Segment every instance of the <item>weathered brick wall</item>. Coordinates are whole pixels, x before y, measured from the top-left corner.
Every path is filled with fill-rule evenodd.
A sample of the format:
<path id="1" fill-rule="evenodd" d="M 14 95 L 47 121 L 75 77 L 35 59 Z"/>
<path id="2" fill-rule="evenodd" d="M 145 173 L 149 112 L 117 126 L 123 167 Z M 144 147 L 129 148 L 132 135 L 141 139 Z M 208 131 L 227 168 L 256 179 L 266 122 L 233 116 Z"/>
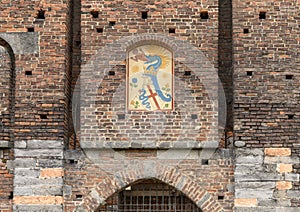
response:
<path id="1" fill-rule="evenodd" d="M 108 1 L 90 1 L 86 0 L 81 2 L 82 6 L 81 18 L 82 40 L 81 44 L 82 48 L 82 60 L 84 64 L 100 47 L 126 36 L 145 33 L 154 33 L 167 34 L 189 41 L 203 51 L 206 57 L 210 59 L 217 68 L 218 57 L 217 50 L 218 38 L 218 1 L 210 0 L 204 3 L 199 1 L 158 1 L 150 0 L 146 2 L 142 1 L 128 1 L 123 3 Z M 200 19 L 200 13 L 203 10 L 208 11 L 209 19 Z M 99 15 L 98 18 L 92 18 L 91 11 L 98 11 Z M 148 18 L 143 20 L 141 11 L 148 11 Z M 175 29 L 175 34 L 169 34 L 169 29 Z M 110 22 L 115 22 L 114 26 L 110 26 Z"/>
<path id="2" fill-rule="evenodd" d="M 11 123 L 12 102 L 12 96 L 11 96 L 13 85 L 13 65 L 14 61 L 12 61 L 11 53 L 9 53 L 7 47 L 4 43 L 3 46 L 0 46 L 0 56 L 1 60 L 0 67 L 0 94 L 1 92 L 0 101 L 0 109 L 1 107 L 0 118 L 1 123 L 0 130 L 0 142 L 8 141 L 12 140 L 10 138 L 11 135 L 10 130 Z M 1 42 L 0 40 L 0 45 L 3 41 Z"/>
<path id="3" fill-rule="evenodd" d="M 2 3 L 1 7 L 2 13 L 1 12 L 2 19 L 6 21 L 1 23 L 1 37 L 9 41 L 16 55 L 16 84 L 15 133 L 15 139 L 19 140 L 22 139 L 38 138 L 43 139 L 63 138 L 64 112 L 63 104 L 59 102 L 64 100 L 64 83 L 63 79 L 65 74 L 66 33 L 66 5 L 58 1 L 54 1 L 48 4 L 38 1 L 12 2 L 8 1 Z M 38 36 L 38 47 L 31 43 L 26 44 L 26 38 Z M 37 14 L 40 9 L 45 10 L 45 19 L 38 19 Z M 25 35 L 28 30 L 31 32 Z M 17 37 L 18 33 L 21 37 Z"/>
<path id="4" fill-rule="evenodd" d="M 75 88 L 80 71 L 80 65 L 87 65 L 100 48 L 113 43 L 126 36 L 155 33 L 186 41 L 204 54 L 218 71 L 226 94 L 228 109 L 226 131 L 234 130 L 236 151 L 235 168 L 235 211 L 251 211 L 286 210 L 299 207 L 300 170 L 299 121 L 299 38 L 299 1 L 232 1 L 221 0 L 197 1 L 89 1 L 2 1 L 1 6 L 0 39 L 1 56 L 0 91 L 1 126 L 0 131 L 0 211 L 12 211 L 12 198 L 15 203 L 14 210 L 62 210 L 63 174 L 65 178 L 64 196 L 66 212 L 73 210 L 78 203 L 86 202 L 85 209 L 94 209 L 106 198 L 121 188 L 143 177 L 156 177 L 184 191 L 197 205 L 205 210 L 218 210 L 223 207 L 225 211 L 233 211 L 233 168 L 230 154 L 225 157 L 223 149 L 208 159 L 208 166 L 200 162 L 203 158 L 193 157 L 179 161 L 170 157 L 166 163 L 179 165 L 172 169 L 156 168 L 166 174 L 151 174 L 148 162 L 134 166 L 126 165 L 130 171 L 118 172 L 126 162 L 120 164 L 120 159 L 111 154 L 94 157 L 106 162 L 100 165 L 80 154 L 75 156 L 66 151 L 67 163 L 63 173 L 63 146 L 79 146 L 80 132 L 76 137 L 72 127 L 70 99 L 72 94 L 81 92 Z M 113 94 L 125 80 L 126 67 L 123 60 L 110 69 L 114 74 L 105 76 L 102 87 L 98 89 L 97 110 L 101 119 L 97 125 L 105 133 L 105 142 L 91 142 L 92 148 L 103 145 L 107 148 L 113 145 L 118 148 L 137 148 L 137 150 L 123 150 L 123 154 L 139 161 L 156 160 L 163 150 L 171 147 L 190 148 L 189 144 L 177 142 L 177 126 L 181 124 L 180 113 L 167 114 L 167 130 L 161 143 L 146 143 L 152 136 L 141 137 L 141 129 L 125 132 L 128 138 L 138 138 L 134 144 L 125 144 L 126 138 L 110 127 L 117 122 L 128 126 L 128 122 L 122 120 L 123 113 L 110 110 Z M 204 126 L 197 134 L 186 134 L 180 139 L 201 141 L 208 138 L 203 135 L 212 123 L 210 115 L 201 119 L 202 114 L 208 114 L 215 105 L 209 103 L 200 77 L 184 75 L 188 69 L 179 59 L 175 64 L 175 75 L 192 91 L 197 103 L 197 114 L 191 109 L 186 116 L 198 115 L 195 122 Z M 138 115 L 133 126 L 151 125 L 151 120 L 139 122 L 142 117 Z M 192 196 L 188 186 L 195 186 L 204 193 Z M 124 109 L 125 100 L 117 99 L 118 108 Z M 202 19 L 200 13 L 208 11 L 209 19 Z M 188 183 L 186 188 L 182 188 L 179 178 Z M 45 11 L 45 17 L 38 17 L 38 11 Z M 142 152 L 141 147 L 157 149 Z M 191 100 L 187 97 L 175 107 Z M 7 42 L 12 50 L 2 48 Z M 4 59 L 14 55 L 14 62 Z M 152 118 L 159 119 L 161 114 L 155 114 Z M 12 167 L 14 167 L 14 185 L 12 179 Z M 15 146 L 13 150 L 9 141 L 14 141 Z M 142 17 L 142 12 L 147 12 L 147 18 Z M 234 58 L 234 74 L 231 68 Z M 216 136 L 209 139 L 218 142 Z M 176 96 L 184 95 L 177 90 Z M 156 40 L 149 37 L 143 41 Z M 186 60 L 192 55 L 183 55 Z M 193 122 L 184 120 L 193 127 Z M 51 188 L 47 187 L 49 183 L 55 185 Z M 171 43 L 164 39 L 173 50 Z M 80 116 L 76 121 L 80 124 Z"/>
<path id="5" fill-rule="evenodd" d="M 299 42 L 296 35 L 299 33 L 298 18 L 299 3 L 296 1 L 279 1 L 275 2 L 267 1 L 255 1 L 250 3 L 238 1 L 234 1 L 233 16 L 235 63 L 234 79 L 235 87 L 235 130 L 236 140 L 243 141 L 247 147 L 291 147 L 298 142 L 299 120 L 298 116 L 299 110 L 299 80 L 298 76 L 299 70 Z M 266 19 L 259 19 L 259 14 L 262 10 L 266 12 Z M 244 33 L 244 30 L 249 30 L 249 33 Z"/>
<path id="6" fill-rule="evenodd" d="M 92 56 L 96 54 L 99 49 L 109 43 L 111 43 L 126 36 L 148 33 L 154 33 L 165 34 L 180 39 L 189 41 L 189 43 L 197 47 L 212 63 L 217 69 L 218 65 L 218 1 L 208 1 L 205 3 L 187 1 L 185 2 L 168 1 L 154 2 L 155 1 L 141 2 L 129 1 L 124 4 L 108 1 L 101 1 L 96 3 L 92 1 L 82 1 L 81 24 L 81 39 L 82 59 L 83 65 L 89 62 Z M 112 101 L 112 95 L 115 89 L 123 82 L 125 82 L 125 66 L 120 62 L 119 67 L 123 67 L 112 76 L 108 76 L 107 82 L 103 84 L 109 84 L 111 89 L 103 88 L 103 91 L 99 90 L 99 93 L 103 92 L 105 94 L 94 100 L 103 108 L 100 112 L 107 110 L 99 124 L 105 125 L 106 123 L 110 124 L 113 120 L 107 117 L 109 110 L 104 108 L 100 105 Z M 200 15 L 201 11 L 208 11 L 209 19 L 201 19 Z M 109 136 L 109 131 L 106 137 L 110 140 L 115 139 L 119 140 L 121 135 L 115 135 Z M 143 20 L 142 15 L 142 11 L 147 11 L 148 18 Z M 178 77 L 180 67 L 176 64 L 175 76 Z M 195 90 L 195 94 L 201 92 L 201 86 Z M 169 29 L 175 29 L 175 33 L 169 33 Z M 171 132 L 175 139 L 177 133 Z M 98 12 L 93 17 L 92 12 Z M 204 99 L 201 104 L 206 104 Z M 109 108 L 109 105 L 104 106 Z"/>
<path id="7" fill-rule="evenodd" d="M 14 199 L 14 211 L 23 210 L 27 211 L 40 210 L 51 210 L 51 204 L 55 209 L 61 208 L 62 190 L 62 176 L 49 176 L 44 172 L 52 168 L 62 169 L 63 143 L 67 126 L 66 120 L 67 104 L 67 83 L 66 64 L 70 60 L 66 56 L 67 50 L 67 6 L 66 2 L 56 1 L 47 2 L 41 1 L 1 1 L 1 8 L 0 37 L 11 46 L 15 61 L 15 74 L 14 78 L 15 88 L 6 87 L 4 94 L 12 89 L 14 98 L 14 113 L 12 117 L 12 128 L 13 132 L 11 136 L 13 142 L 14 150 L 0 151 L 5 155 L 1 159 L 1 182 L 5 185 L 1 187 L 1 201 L 7 201 L 8 205 L 1 202 L 1 210 L 12 210 L 11 199 Z M 56 187 L 52 190 L 48 190 L 47 184 L 55 181 Z M 12 183 L 12 176 L 7 170 L 14 166 L 14 183 Z M 38 206 L 45 203 L 49 204 L 48 209 Z M 2 75 L 6 73 L 1 70 L 1 80 L 5 78 Z M 3 162 L 14 158 L 14 162 Z M 61 178 L 55 180 L 51 178 Z M 1 110 L 5 108 L 1 106 Z"/>
<path id="8" fill-rule="evenodd" d="M 114 74 L 105 73 L 102 79 L 101 62 L 97 61 L 92 63 L 94 68 L 80 74 L 84 76 L 79 83 L 89 78 L 91 84 L 97 85 L 98 81 L 103 82 L 90 97 L 97 105 L 91 105 L 98 115 L 97 123 L 93 126 L 93 116 L 86 115 L 90 107 L 82 110 L 86 113 L 79 116 L 83 129 L 88 130 L 80 132 L 81 146 L 86 152 L 96 152 L 93 158 L 90 154 L 87 158 L 79 151 L 66 151 L 65 184 L 65 211 L 73 211 L 78 204 L 84 202 L 85 210 L 95 210 L 99 204 L 99 199 L 92 199 L 95 189 L 100 197 L 105 199 L 121 188 L 143 177 L 151 177 L 146 175 L 135 175 L 134 172 L 144 172 L 141 167 L 129 167 L 125 170 L 126 165 L 112 154 L 103 154 L 101 147 L 109 148 L 111 146 L 118 148 L 138 148 L 134 150 L 124 150 L 125 155 L 142 161 L 153 160 L 164 150 L 144 150 L 140 148 L 170 148 L 174 145 L 180 148 L 190 148 L 189 144 L 184 141 L 208 141 L 207 137 L 202 135 L 208 128 L 197 131 L 197 134 L 186 134 L 178 140 L 178 127 L 182 124 L 208 126 L 213 122 L 208 117 L 204 118 L 205 114 L 212 114 L 213 108 L 206 92 L 208 87 L 203 86 L 203 81 L 192 71 L 191 76 L 185 75 L 185 71 L 189 71 L 184 63 L 175 61 L 175 77 L 181 80 L 186 87 L 191 90 L 197 103 L 197 112 L 191 108 L 183 115 L 190 120 L 192 114 L 197 114 L 196 120 L 182 123 L 180 106 L 191 100 L 187 97 L 183 99 L 184 89 L 179 89 L 182 84 L 176 84 L 176 91 L 175 96 L 182 97 L 174 112 L 163 114 L 167 117 L 166 133 L 161 138 L 163 142 L 155 144 L 151 139 L 152 135 L 141 129 L 146 126 L 151 126 L 151 119 L 159 120 L 162 114 L 157 114 L 150 112 L 128 114 L 134 116 L 135 124 L 139 124 L 140 129 L 136 128 L 129 123 L 125 109 L 125 95 L 115 99 L 114 92 L 125 92 L 126 66 L 123 60 L 117 61 L 111 50 L 100 55 L 102 47 L 111 44 L 126 56 L 126 47 L 131 48 L 130 44 L 126 45 L 114 46 L 113 43 L 126 36 L 135 36 L 148 33 L 148 37 L 135 39 L 141 44 L 149 42 L 164 45 L 179 52 L 180 47 L 171 46 L 172 42 L 155 36 L 155 33 L 167 35 L 172 39 L 184 40 L 198 49 L 212 63 L 212 67 L 217 68 L 221 64 L 224 85 L 229 91 L 232 87 L 230 79 L 231 67 L 231 55 L 225 52 L 232 46 L 228 44 L 222 46 L 222 56 L 218 57 L 218 41 L 219 29 L 224 30 L 223 40 L 230 40 L 230 27 L 219 27 L 218 20 L 218 14 L 219 6 L 218 1 L 197 2 L 185 1 L 164 1 L 156 2 L 128 1 L 123 3 L 110 1 L 81 1 L 81 18 L 76 12 L 73 20 L 81 20 L 81 43 L 74 32 L 75 45 L 80 43 L 82 68 L 89 67 L 91 61 L 96 54 L 101 58 L 111 55 L 110 61 L 112 65 L 109 70 Z M 232 211 L 233 201 L 233 166 L 230 158 L 232 155 L 217 153 L 209 159 L 208 165 L 202 164 L 198 156 L 180 162 L 173 158 L 163 162 L 167 164 L 179 163 L 177 170 L 195 184 L 185 186 L 186 191 L 196 185 L 210 194 L 206 197 L 200 195 L 195 197 L 191 192 L 185 192 L 189 196 L 193 196 L 193 201 L 206 210 L 216 211 L 223 207 L 225 211 Z M 123 177 L 127 180 L 121 185 L 117 185 L 114 178 L 121 170 L 128 171 Z M 178 60 L 188 60 L 195 57 L 195 55 L 187 54 L 188 50 L 183 48 Z M 223 15 L 227 14 L 227 19 L 221 23 L 230 23 L 230 4 L 225 2 Z M 164 179 L 167 183 L 176 184 L 178 179 L 173 179 L 166 174 Z M 204 11 L 208 11 L 209 19 L 201 19 L 200 14 Z M 96 134 L 105 137 L 104 141 L 97 139 L 88 140 Z M 78 65 L 74 63 L 72 68 L 76 79 Z M 143 19 L 141 14 L 147 10 L 147 18 Z M 202 67 L 200 56 L 195 63 Z M 184 157 L 185 151 L 179 151 L 178 155 Z M 168 29 L 175 29 L 175 33 L 170 33 Z M 218 142 L 216 135 L 211 141 Z M 218 63 L 219 58 L 227 62 Z M 86 102 L 82 95 L 80 102 Z M 79 32 L 77 23 L 74 29 Z M 217 88 L 213 86 L 209 87 L 213 90 Z M 134 46 L 133 37 L 127 39 L 131 39 Z M 126 127 L 133 129 L 126 131 Z M 123 130 L 117 126 L 123 126 Z M 203 207 L 204 202 L 208 205 Z M 74 56 L 80 54 L 75 52 Z M 223 197 L 218 199 L 218 195 Z M 152 177 L 160 178 L 154 175 Z M 216 82 L 212 80 L 212 84 Z"/>
<path id="9" fill-rule="evenodd" d="M 1 95 L 0 100 L 0 168 L 0 211 L 10 211 L 13 195 L 13 179 L 11 162 L 13 159 L 13 151 L 11 148 L 13 145 L 12 141 L 14 137 L 12 128 L 14 121 L 14 105 L 15 73 L 15 59 L 11 48 L 7 42 L 0 38 L 0 90 Z"/>
<path id="10" fill-rule="evenodd" d="M 299 144 L 299 130 L 300 126 L 299 117 L 299 43 L 297 36 L 299 32 L 299 1 L 233 1 L 233 29 L 234 55 L 234 121 L 235 145 L 240 148 L 236 150 L 237 157 L 235 174 L 236 186 L 236 206 L 238 211 L 245 211 L 249 207 L 255 207 L 251 210 L 282 210 L 286 207 L 299 206 Z M 279 167 L 290 167 L 283 170 Z M 287 154 L 282 155 L 285 151 Z"/>

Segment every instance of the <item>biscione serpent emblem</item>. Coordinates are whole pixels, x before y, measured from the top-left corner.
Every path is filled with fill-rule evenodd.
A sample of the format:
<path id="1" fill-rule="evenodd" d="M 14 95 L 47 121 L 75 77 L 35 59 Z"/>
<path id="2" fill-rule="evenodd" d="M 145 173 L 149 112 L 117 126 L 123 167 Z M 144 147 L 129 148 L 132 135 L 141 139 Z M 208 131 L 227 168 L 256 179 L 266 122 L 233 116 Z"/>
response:
<path id="1" fill-rule="evenodd" d="M 150 55 L 146 55 L 147 61 L 143 64 L 149 64 L 147 67 L 145 72 L 144 75 L 150 77 L 151 79 L 156 92 L 161 99 L 162 100 L 166 102 L 170 102 L 172 100 L 172 96 L 169 94 L 164 95 L 160 88 L 157 77 L 157 73 L 162 63 L 162 61 L 161 57 L 156 55 L 152 56 Z"/>

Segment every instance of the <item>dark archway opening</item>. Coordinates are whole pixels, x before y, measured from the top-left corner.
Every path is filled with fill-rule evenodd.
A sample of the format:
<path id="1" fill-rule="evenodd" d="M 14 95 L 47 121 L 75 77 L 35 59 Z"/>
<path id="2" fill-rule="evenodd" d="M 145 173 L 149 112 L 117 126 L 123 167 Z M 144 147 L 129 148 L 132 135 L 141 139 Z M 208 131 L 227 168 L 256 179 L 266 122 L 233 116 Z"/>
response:
<path id="1" fill-rule="evenodd" d="M 106 200 L 105 205 L 101 205 L 95 212 L 161 212 L 201 212 L 202 210 L 198 208 L 196 204 L 180 191 L 173 187 L 167 184 L 155 179 L 147 179 L 138 181 L 124 188 L 120 191 L 114 194 Z"/>

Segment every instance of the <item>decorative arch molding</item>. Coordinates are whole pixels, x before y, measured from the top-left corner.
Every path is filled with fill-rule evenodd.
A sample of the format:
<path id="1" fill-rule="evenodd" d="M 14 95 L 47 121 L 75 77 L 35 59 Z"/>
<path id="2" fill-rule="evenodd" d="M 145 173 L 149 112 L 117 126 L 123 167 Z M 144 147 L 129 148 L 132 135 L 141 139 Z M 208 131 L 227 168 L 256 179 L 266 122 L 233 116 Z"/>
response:
<path id="1" fill-rule="evenodd" d="M 199 207 L 202 211 L 207 212 L 223 212 L 224 210 L 220 204 L 204 189 L 200 185 L 195 182 L 189 177 L 183 174 L 177 169 L 168 167 L 158 163 L 148 161 L 143 163 L 140 167 L 135 167 L 135 169 L 131 169 L 129 168 L 112 176 L 110 175 L 105 178 L 94 188 L 88 194 L 81 203 L 74 211 L 77 212 L 95 211 L 100 205 L 105 204 L 105 200 L 115 193 L 132 184 L 140 180 L 145 179 L 153 178 L 172 186 L 183 193 Z"/>
<path id="2" fill-rule="evenodd" d="M 8 108 L 4 107 L 5 108 L 1 107 L 1 111 L 0 115 L 8 117 L 7 116 L 8 114 L 9 121 L 8 125 L 9 125 L 7 129 L 3 130 L 8 131 L 10 139 L 8 140 L 13 142 L 13 133 L 12 128 L 14 124 L 14 115 L 15 95 L 15 55 L 13 49 L 7 41 L 0 37 L 0 47 L 2 47 L 4 51 L 3 56 L 6 54 L 8 55 L 9 65 L 9 78 L 7 81 L 9 89 L 8 93 L 6 98 L 8 102 Z M 5 142 L 9 142 L 5 139 L 4 145 L 3 147 L 11 147 L 12 145 Z M 8 64 L 2 64 L 4 66 Z M 0 140 L 2 140 L 1 137 Z M 9 114 L 6 113 L 8 112 Z"/>

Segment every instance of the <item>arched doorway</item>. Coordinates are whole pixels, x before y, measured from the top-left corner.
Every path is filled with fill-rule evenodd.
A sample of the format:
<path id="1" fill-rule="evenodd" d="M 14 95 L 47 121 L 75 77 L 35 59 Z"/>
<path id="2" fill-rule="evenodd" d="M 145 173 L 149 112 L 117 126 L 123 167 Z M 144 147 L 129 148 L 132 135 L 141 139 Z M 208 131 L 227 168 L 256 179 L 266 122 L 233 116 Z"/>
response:
<path id="1" fill-rule="evenodd" d="M 117 192 L 111 196 L 105 201 L 106 205 L 101 205 L 95 212 L 151 212 L 149 211 L 158 212 L 201 212 L 202 210 L 198 208 L 196 204 L 180 191 L 173 187 L 156 179 L 147 179 L 145 180 L 140 180 L 122 189 L 121 191 Z"/>

